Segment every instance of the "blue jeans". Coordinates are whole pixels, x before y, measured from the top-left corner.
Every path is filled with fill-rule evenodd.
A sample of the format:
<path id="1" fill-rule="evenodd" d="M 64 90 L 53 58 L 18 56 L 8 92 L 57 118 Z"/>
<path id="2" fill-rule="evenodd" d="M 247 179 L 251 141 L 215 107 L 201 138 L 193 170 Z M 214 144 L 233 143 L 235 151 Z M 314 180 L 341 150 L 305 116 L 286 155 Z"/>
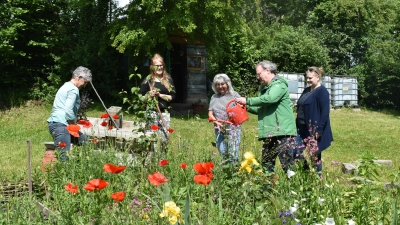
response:
<path id="1" fill-rule="evenodd" d="M 238 160 L 238 156 L 240 144 L 241 132 L 241 126 L 237 126 L 229 125 L 225 132 L 219 131 L 216 127 L 215 129 L 216 141 L 216 145 L 220 153 L 223 158 L 223 160 L 227 160 L 233 162 L 237 162 Z"/>
<path id="2" fill-rule="evenodd" d="M 302 141 L 308 137 L 309 137 L 310 133 L 308 128 L 306 127 L 308 126 L 299 126 L 298 130 L 297 128 L 298 134 L 296 138 L 296 141 L 298 145 L 297 152 L 296 154 L 298 159 L 302 162 L 304 163 L 304 169 L 308 170 L 309 168 L 309 166 L 307 162 L 304 157 L 303 152 L 306 146 L 303 145 L 307 144 Z M 318 164 L 316 164 L 316 170 L 317 172 L 321 172 L 322 170 L 322 159 L 321 161 L 322 156 L 321 151 L 317 151 L 315 154 L 316 159 L 317 157 Z"/>
<path id="3" fill-rule="evenodd" d="M 88 140 L 86 136 L 82 133 L 79 130 L 78 132 L 80 136 L 81 137 L 77 138 L 71 135 L 66 128 L 66 125 L 61 123 L 53 122 L 49 122 L 48 125 L 49 131 L 53 138 L 56 150 L 58 150 L 59 154 L 59 160 L 62 161 L 68 160 L 68 157 L 66 153 L 70 150 L 71 143 L 78 144 L 76 145 L 81 145 Z M 66 146 L 61 148 L 58 148 L 58 147 L 61 141 L 62 142 L 66 144 Z"/>

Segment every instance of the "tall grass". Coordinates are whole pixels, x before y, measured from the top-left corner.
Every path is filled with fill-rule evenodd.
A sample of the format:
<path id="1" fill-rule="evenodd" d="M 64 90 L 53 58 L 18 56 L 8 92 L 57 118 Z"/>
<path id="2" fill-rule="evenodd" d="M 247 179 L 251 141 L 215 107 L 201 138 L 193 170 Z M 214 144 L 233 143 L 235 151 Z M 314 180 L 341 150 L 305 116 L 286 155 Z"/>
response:
<path id="1" fill-rule="evenodd" d="M 400 135 L 400 117 L 394 114 L 364 110 L 356 111 L 349 109 L 331 110 L 331 123 L 334 139 L 331 146 L 323 152 L 323 161 L 324 171 L 337 170 L 337 166 L 330 165 L 331 161 L 348 162 L 356 162 L 365 151 L 370 151 L 375 156 L 380 159 L 393 160 L 393 167 L 381 167 L 379 180 L 383 182 L 390 180 L 392 174 L 399 170 L 400 154 L 396 154 L 400 148 L 400 144 L 397 140 Z M 48 131 L 46 120 L 51 112 L 52 107 L 29 105 L 24 107 L 12 109 L 0 112 L 0 161 L 2 165 L 0 169 L 0 178 L 8 180 L 26 180 L 27 162 L 27 140 L 31 140 L 32 162 L 33 168 L 39 168 L 45 149 L 44 142 L 53 140 Z M 189 113 L 172 115 L 171 123 L 176 132 L 172 137 L 172 148 L 177 149 L 179 144 L 185 146 L 192 144 L 200 147 L 201 151 L 218 152 L 212 145 L 215 140 L 212 124 L 207 121 L 206 113 L 194 116 Z M 250 119 L 243 124 L 241 152 L 252 151 L 259 157 L 261 145 L 257 138 L 257 119 L 256 115 L 250 115 Z M 98 117 L 102 113 L 101 109 L 92 109 L 87 114 L 92 117 Z M 129 120 L 134 118 L 124 114 L 124 119 Z"/>

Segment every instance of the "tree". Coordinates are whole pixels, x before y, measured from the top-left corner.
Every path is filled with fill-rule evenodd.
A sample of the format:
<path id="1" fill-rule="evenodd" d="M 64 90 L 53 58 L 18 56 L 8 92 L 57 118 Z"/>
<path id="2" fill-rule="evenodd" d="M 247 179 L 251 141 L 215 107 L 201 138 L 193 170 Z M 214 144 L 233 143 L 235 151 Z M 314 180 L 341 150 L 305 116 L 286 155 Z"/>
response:
<path id="1" fill-rule="evenodd" d="M 2 73 L 1 83 L 3 88 L 0 95 L 0 105 L 5 106 L 11 104 L 19 104 L 31 94 L 32 86 L 39 80 L 45 79 L 47 73 L 51 71 L 54 66 L 54 60 L 51 54 L 51 50 L 54 45 L 53 35 L 54 21 L 57 19 L 56 10 L 49 1 L 38 1 L 16 0 L 4 2 L 0 5 L 0 38 L 1 42 L 0 47 L 0 69 Z"/>

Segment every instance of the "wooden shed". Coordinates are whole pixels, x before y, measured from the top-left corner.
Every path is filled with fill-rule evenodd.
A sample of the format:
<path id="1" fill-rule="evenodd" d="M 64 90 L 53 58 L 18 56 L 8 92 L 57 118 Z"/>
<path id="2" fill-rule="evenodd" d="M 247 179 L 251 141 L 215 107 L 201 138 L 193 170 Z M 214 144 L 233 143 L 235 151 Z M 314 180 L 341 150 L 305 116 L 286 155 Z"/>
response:
<path id="1" fill-rule="evenodd" d="M 166 51 L 164 58 L 168 68 L 167 69 L 173 78 L 176 89 L 176 98 L 174 102 L 179 103 L 184 103 L 189 104 L 201 101 L 203 103 L 208 103 L 207 90 L 207 83 L 206 72 L 207 68 L 206 53 L 206 49 L 204 45 L 195 45 L 180 43 L 174 43 L 172 49 Z"/>

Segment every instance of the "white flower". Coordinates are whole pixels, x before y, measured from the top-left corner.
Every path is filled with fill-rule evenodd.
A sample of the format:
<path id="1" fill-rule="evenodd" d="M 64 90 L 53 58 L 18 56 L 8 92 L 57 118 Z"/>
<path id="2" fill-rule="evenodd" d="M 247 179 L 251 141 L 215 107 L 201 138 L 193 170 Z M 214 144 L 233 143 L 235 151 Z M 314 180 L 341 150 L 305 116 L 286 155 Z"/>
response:
<path id="1" fill-rule="evenodd" d="M 321 205 L 325 200 L 326 199 L 320 198 L 318 200 L 318 204 Z"/>
<path id="2" fill-rule="evenodd" d="M 289 178 L 295 175 L 295 172 L 290 170 L 287 171 L 288 178 Z"/>
<path id="3" fill-rule="evenodd" d="M 356 225 L 355 220 L 354 222 L 351 218 L 349 221 L 348 219 L 348 225 Z"/>
<path id="4" fill-rule="evenodd" d="M 331 218 L 327 217 L 325 223 L 327 225 L 335 225 L 334 218 Z"/>
<path id="5" fill-rule="evenodd" d="M 299 207 L 299 205 L 295 203 L 293 206 L 289 207 L 289 210 L 291 214 L 294 214 L 297 210 Z"/>

